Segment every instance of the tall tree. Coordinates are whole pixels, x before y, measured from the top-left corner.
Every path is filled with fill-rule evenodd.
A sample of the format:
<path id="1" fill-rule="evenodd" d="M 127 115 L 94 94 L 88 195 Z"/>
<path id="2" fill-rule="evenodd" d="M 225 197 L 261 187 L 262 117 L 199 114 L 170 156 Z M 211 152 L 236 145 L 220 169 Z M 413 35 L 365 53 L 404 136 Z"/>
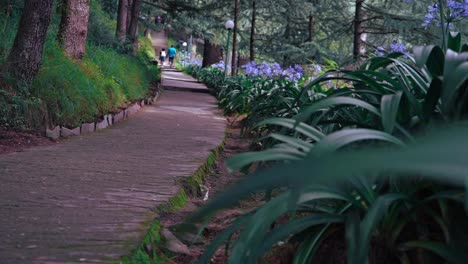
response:
<path id="1" fill-rule="evenodd" d="M 67 56 L 73 59 L 81 59 L 85 55 L 88 26 L 90 3 L 91 0 L 63 0 L 62 14 L 58 36 L 58 39 L 62 46 Z"/>
<path id="2" fill-rule="evenodd" d="M 128 35 L 128 30 L 129 30 L 132 18 L 132 14 L 133 2 L 135 0 L 126 0 L 127 2 L 127 12 L 126 27 L 126 31 Z"/>
<path id="3" fill-rule="evenodd" d="M 131 18 L 130 25 L 127 32 L 128 38 L 132 43 L 136 44 L 138 40 L 137 36 L 138 32 L 138 25 L 140 12 L 141 10 L 142 0 L 133 0 L 133 4 L 131 10 Z"/>
<path id="4" fill-rule="evenodd" d="M 256 6 L 256 0 L 252 0 L 252 10 L 251 23 L 250 42 L 250 61 L 254 61 L 255 59 L 255 46 L 256 28 L 256 11 L 257 13 Z"/>
<path id="5" fill-rule="evenodd" d="M 42 54 L 47 31 L 50 23 L 52 12 L 53 0 L 26 0 L 24 6 L 23 13 L 20 22 L 18 31 L 12 48 L 5 64 L 2 70 L 2 74 L 16 78 L 17 80 L 26 84 L 30 84 L 34 78 L 38 71 L 42 60 Z"/>
<path id="6" fill-rule="evenodd" d="M 316 7 L 318 4 L 319 0 L 311 0 L 312 7 L 308 18 L 308 31 L 309 35 L 308 37 L 308 41 L 311 42 L 314 40 L 315 34 L 315 19 Z"/>
<path id="7" fill-rule="evenodd" d="M 128 0 L 119 0 L 117 17 L 117 21 L 116 36 L 119 40 L 123 42 L 126 38 L 127 26 L 127 18 L 129 9 Z"/>
<path id="8" fill-rule="evenodd" d="M 365 18 L 365 12 L 363 8 L 363 5 L 365 0 L 356 0 L 355 3 L 354 32 L 353 51 L 353 57 L 356 62 L 360 60 L 365 54 L 366 50 L 366 46 L 365 39 L 367 35 L 364 32 L 364 25 L 363 25 Z"/>
<path id="9" fill-rule="evenodd" d="M 237 49 L 237 42 L 238 24 L 240 8 L 240 0 L 233 0 L 235 1 L 234 10 L 234 23 L 233 36 L 232 55 L 232 73 L 234 76 L 237 72 L 237 59 L 236 61 L 237 55 L 236 57 Z"/>
<path id="10" fill-rule="evenodd" d="M 205 38 L 204 43 L 204 49 L 203 56 L 202 67 L 207 67 L 218 62 L 222 59 L 223 55 L 222 54 L 222 48 L 218 45 L 214 44 L 209 38 Z"/>

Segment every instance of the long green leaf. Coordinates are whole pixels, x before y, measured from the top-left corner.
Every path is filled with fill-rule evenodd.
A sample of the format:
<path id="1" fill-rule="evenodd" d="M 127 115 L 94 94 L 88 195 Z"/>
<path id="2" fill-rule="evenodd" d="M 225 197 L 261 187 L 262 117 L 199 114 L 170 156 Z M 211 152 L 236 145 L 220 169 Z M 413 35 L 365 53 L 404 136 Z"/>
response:
<path id="1" fill-rule="evenodd" d="M 362 100 L 357 99 L 349 97 L 331 97 L 316 102 L 310 106 L 302 110 L 300 114 L 294 118 L 298 121 L 305 121 L 312 114 L 318 111 L 329 108 L 343 105 L 347 105 L 359 107 L 367 110 L 375 114 L 380 116 L 380 111 L 374 106 Z"/>
<path id="2" fill-rule="evenodd" d="M 386 95 L 385 94 L 382 98 L 381 105 L 382 121 L 384 129 L 384 131 L 390 134 L 392 134 L 395 126 L 397 124 L 396 120 L 400 102 L 401 101 L 402 93 L 401 91 L 398 92 L 394 94 Z"/>
<path id="3" fill-rule="evenodd" d="M 288 238 L 288 236 L 295 234 L 306 229 L 317 225 L 330 224 L 336 223 L 343 222 L 344 217 L 339 215 L 317 214 L 316 215 L 290 220 L 289 222 L 280 226 L 276 228 L 267 235 L 259 246 L 252 251 L 254 260 L 261 256 L 276 243 L 281 240 Z"/>
<path id="4" fill-rule="evenodd" d="M 359 241 L 356 247 L 357 252 L 348 252 L 348 254 L 357 254 L 360 263 L 366 263 L 368 256 L 368 252 L 370 245 L 371 233 L 387 212 L 388 208 L 395 202 L 401 200 L 407 199 L 406 195 L 398 193 L 390 193 L 381 196 L 375 201 L 369 209 L 366 215 L 362 221 L 359 227 Z"/>
<path id="5" fill-rule="evenodd" d="M 304 150 L 305 152 L 309 152 L 313 145 L 303 140 L 296 138 L 274 133 L 270 134 L 267 136 L 270 137 L 282 142 L 286 143 L 293 147 Z"/>
<path id="6" fill-rule="evenodd" d="M 380 131 L 376 130 L 364 129 L 345 129 L 333 133 L 327 136 L 317 143 L 310 153 L 316 155 L 322 155 L 325 153 L 330 153 L 340 148 L 352 143 L 365 140 L 376 140 L 385 141 L 397 145 L 402 146 L 406 146 L 403 142 L 397 138 L 387 133 Z"/>
<path id="7" fill-rule="evenodd" d="M 210 263 L 210 261 L 213 255 L 220 246 L 235 232 L 240 229 L 242 225 L 246 222 L 247 222 L 250 216 L 240 216 L 242 217 L 237 218 L 231 225 L 224 230 L 218 235 L 215 238 L 205 250 L 203 254 L 200 258 L 197 263 L 202 264 Z"/>
<path id="8" fill-rule="evenodd" d="M 264 151 L 254 152 L 248 152 L 239 154 L 225 161 L 228 168 L 232 170 L 236 170 L 241 169 L 250 164 L 255 162 L 262 161 L 275 161 L 294 160 L 298 160 L 302 159 L 302 153 L 298 151 L 282 149 L 278 149 L 272 148 L 273 149 L 268 149 Z"/>
<path id="9" fill-rule="evenodd" d="M 255 263 L 255 259 L 253 259 L 253 255 L 254 247 L 260 244 L 266 234 L 269 230 L 271 225 L 275 222 L 278 217 L 292 209 L 291 206 L 295 203 L 291 203 L 291 199 L 295 199 L 295 196 L 290 193 L 292 192 L 286 192 L 272 199 L 253 214 L 249 221 L 246 224 L 245 228 L 242 232 L 234 245 L 229 263 Z"/>
<path id="10" fill-rule="evenodd" d="M 459 91 L 463 88 L 462 85 L 465 84 L 468 79 L 468 52 L 462 53 L 457 53 L 451 50 L 447 50 L 445 61 L 444 74 L 443 80 L 444 82 L 442 94 L 441 98 L 442 104 L 442 110 L 448 114 L 454 111 L 455 104 L 456 100 L 461 99 L 457 97 Z"/>
<path id="11" fill-rule="evenodd" d="M 269 118 L 259 123 L 259 124 L 255 126 L 258 127 L 266 125 L 276 125 L 295 130 L 296 131 L 306 136 L 315 141 L 318 141 L 325 136 L 324 134 L 315 128 L 304 123 L 300 122 L 297 121 L 293 119 L 283 118 Z"/>
<path id="12" fill-rule="evenodd" d="M 328 154 L 321 157 L 308 157 L 301 161 L 285 165 L 259 171 L 255 176 L 244 179 L 222 193 L 190 218 L 189 221 L 200 221 L 213 212 L 222 208 L 234 205 L 241 199 L 249 195 L 253 192 L 258 192 L 270 188 L 282 186 L 290 186 L 306 187 L 321 186 L 329 184 L 333 185 L 346 181 L 349 175 L 365 175 L 386 172 L 393 177 L 405 175 L 416 175 L 420 178 L 440 181 L 459 186 L 464 186 L 468 172 L 468 164 L 466 160 L 468 153 L 468 145 L 466 138 L 468 131 L 468 124 L 461 124 L 456 127 L 441 129 L 421 140 L 404 148 L 368 150 L 353 151 L 333 154 L 333 160 Z"/>

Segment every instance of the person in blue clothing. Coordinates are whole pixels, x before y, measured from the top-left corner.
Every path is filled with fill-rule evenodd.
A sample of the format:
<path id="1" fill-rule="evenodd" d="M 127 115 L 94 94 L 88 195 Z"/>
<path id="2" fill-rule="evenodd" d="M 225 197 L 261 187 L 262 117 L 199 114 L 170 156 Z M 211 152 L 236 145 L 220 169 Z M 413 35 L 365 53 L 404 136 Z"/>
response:
<path id="1" fill-rule="evenodd" d="M 168 50 L 169 63 L 171 68 L 173 67 L 174 59 L 176 55 L 177 51 L 175 47 L 172 45 Z"/>

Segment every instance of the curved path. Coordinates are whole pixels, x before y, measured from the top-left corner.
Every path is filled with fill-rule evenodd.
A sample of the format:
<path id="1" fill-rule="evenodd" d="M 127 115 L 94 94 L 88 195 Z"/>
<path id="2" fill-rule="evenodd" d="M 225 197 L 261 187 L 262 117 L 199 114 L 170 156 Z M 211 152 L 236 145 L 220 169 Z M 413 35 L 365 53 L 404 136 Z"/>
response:
<path id="1" fill-rule="evenodd" d="M 205 161 L 211 150 L 220 145 L 224 137 L 225 121 L 218 113 L 214 98 L 207 94 L 178 91 L 163 91 L 161 98 L 155 106 L 148 106 L 129 119 L 103 131 L 70 139 L 53 146 L 30 149 L 24 152 L 0 155 L 0 263 L 101 263 L 116 262 L 120 256 L 128 254 L 135 247 L 145 233 L 150 221 L 156 217 L 155 208 L 179 191 L 178 178 L 190 176 Z M 171 71 L 171 81 L 183 88 L 195 82 L 182 82 Z M 183 73 L 176 73 L 180 78 Z"/>

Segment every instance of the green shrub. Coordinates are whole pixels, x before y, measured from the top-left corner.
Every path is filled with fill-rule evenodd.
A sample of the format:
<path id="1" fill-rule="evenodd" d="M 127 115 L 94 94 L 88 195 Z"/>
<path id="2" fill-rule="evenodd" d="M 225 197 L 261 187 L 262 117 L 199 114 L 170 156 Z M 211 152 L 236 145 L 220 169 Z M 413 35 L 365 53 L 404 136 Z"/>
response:
<path id="1" fill-rule="evenodd" d="M 324 243 L 338 234 L 346 243 L 346 261 L 350 264 L 377 263 L 416 263 L 466 263 L 468 229 L 461 224 L 468 221 L 466 192 L 468 147 L 465 140 L 468 129 L 465 119 L 468 113 L 467 101 L 468 77 L 468 45 L 461 45 L 460 35 L 451 34 L 447 39 L 448 50 L 433 46 L 415 48 L 412 56 L 396 53 L 383 57 L 370 58 L 359 70 L 332 70 L 312 81 L 292 96 L 285 95 L 281 101 L 268 103 L 278 97 L 266 99 L 277 84 L 271 82 L 271 88 L 258 87 L 267 93 L 255 94 L 255 85 L 250 83 L 244 87 L 239 81 L 223 96 L 228 102 L 247 110 L 249 115 L 260 115 L 275 106 L 274 118 L 258 119 L 251 126 L 264 149 L 260 151 L 240 154 L 227 161 L 228 167 L 234 170 L 244 168 L 255 162 L 261 169 L 223 193 L 187 222 L 204 221 L 218 210 L 232 206 L 253 193 L 266 192 L 264 204 L 234 221 L 232 225 L 220 234 L 206 250 L 200 262 L 206 263 L 219 246 L 226 243 L 231 252 L 230 263 L 254 263 L 279 242 L 288 241 L 299 246 L 293 263 L 311 263 Z M 319 89 L 323 97 L 314 99 L 316 89 L 327 85 L 330 80 L 341 86 L 331 89 Z M 228 80 L 220 90 L 227 89 L 230 85 Z M 250 100 L 250 105 L 244 105 L 244 100 Z M 267 104 L 262 105 L 262 96 Z M 272 195 L 274 189 L 278 195 Z"/>
<path id="2" fill-rule="evenodd" d="M 116 42 L 115 32 L 116 26 L 116 21 L 111 19 L 109 16 L 109 14 L 103 11 L 99 3 L 93 0 L 91 3 L 89 20 L 87 42 L 95 45 L 100 46 L 112 47 Z"/>
<path id="3" fill-rule="evenodd" d="M 6 15 L 0 14 L 0 36 L 1 34 L 0 43 L 0 65 L 6 61 L 9 51 L 13 44 L 19 24 L 21 14 L 15 9 L 12 13 L 4 14 Z"/>

